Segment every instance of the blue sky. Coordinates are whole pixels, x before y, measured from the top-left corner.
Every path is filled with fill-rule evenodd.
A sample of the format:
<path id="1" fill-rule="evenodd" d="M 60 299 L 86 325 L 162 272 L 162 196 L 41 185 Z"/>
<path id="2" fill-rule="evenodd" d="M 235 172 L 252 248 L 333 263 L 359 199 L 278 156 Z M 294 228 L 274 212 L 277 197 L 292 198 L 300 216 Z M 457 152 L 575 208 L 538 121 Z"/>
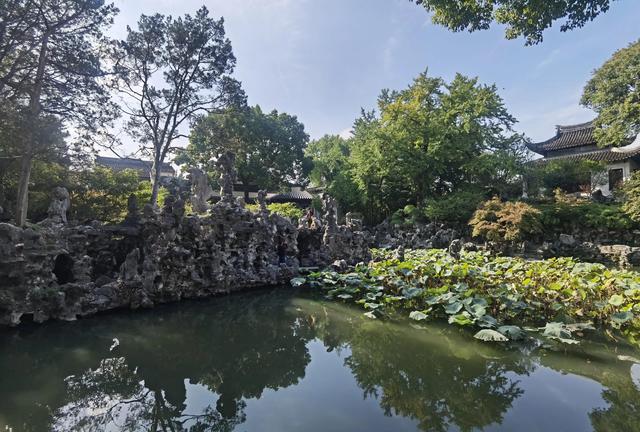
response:
<path id="1" fill-rule="evenodd" d="M 520 121 L 515 128 L 534 140 L 542 140 L 554 135 L 556 124 L 569 124 L 590 120 L 595 114 L 579 106 L 581 91 L 592 72 L 616 51 L 639 38 L 640 0 L 615 0 L 609 11 L 581 29 L 560 33 L 557 26 L 545 32 L 543 44 L 531 47 L 524 46 L 523 40 L 505 40 L 503 27 L 495 26 L 490 30 L 472 33 L 454 33 L 433 24 L 425 10 L 406 0 L 114 0 L 121 11 L 111 32 L 113 36 L 124 37 L 126 25 L 134 25 L 141 13 L 159 13 L 177 15 L 194 12 L 204 3 L 215 17 L 224 16 L 226 29 L 237 58 L 235 77 L 241 81 L 251 104 L 259 104 L 265 110 L 275 109 L 297 115 L 313 139 L 328 134 L 347 133 L 362 107 L 370 109 L 375 107 L 377 96 L 383 88 L 399 89 L 407 86 L 416 75 L 428 67 L 430 75 L 451 79 L 456 72 L 478 77 L 482 83 L 496 84 L 510 112 Z"/>

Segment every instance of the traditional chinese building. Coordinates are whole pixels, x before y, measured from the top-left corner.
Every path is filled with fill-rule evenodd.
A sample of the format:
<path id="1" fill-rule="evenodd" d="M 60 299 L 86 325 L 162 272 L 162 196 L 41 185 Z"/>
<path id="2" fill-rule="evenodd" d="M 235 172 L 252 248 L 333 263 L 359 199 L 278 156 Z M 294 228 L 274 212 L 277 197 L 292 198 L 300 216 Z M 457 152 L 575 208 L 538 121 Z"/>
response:
<path id="1" fill-rule="evenodd" d="M 598 147 L 593 135 L 594 128 L 593 121 L 567 126 L 556 126 L 556 132 L 555 136 L 543 142 L 527 144 L 530 150 L 541 155 L 540 163 L 556 160 L 566 160 L 573 161 L 588 160 L 602 163 L 605 171 L 591 173 L 591 193 L 599 190 L 605 195 L 610 195 L 625 180 L 629 178 L 634 171 L 640 168 L 640 135 L 627 145 L 619 147 Z"/>

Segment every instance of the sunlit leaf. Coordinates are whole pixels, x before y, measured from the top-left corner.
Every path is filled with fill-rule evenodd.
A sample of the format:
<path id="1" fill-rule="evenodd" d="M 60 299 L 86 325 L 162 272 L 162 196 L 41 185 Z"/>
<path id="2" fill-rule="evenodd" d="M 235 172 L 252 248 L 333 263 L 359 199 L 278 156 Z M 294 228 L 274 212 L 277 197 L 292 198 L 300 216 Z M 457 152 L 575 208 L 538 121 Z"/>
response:
<path id="1" fill-rule="evenodd" d="M 490 329 L 484 329 L 477 332 L 474 336 L 474 338 L 484 341 L 495 342 L 505 342 L 509 340 L 509 338 L 497 331 Z"/>
<path id="2" fill-rule="evenodd" d="M 413 311 L 409 314 L 409 318 L 414 319 L 412 320 L 420 321 L 424 320 L 429 316 L 424 313 L 420 311 Z"/>
<path id="3" fill-rule="evenodd" d="M 303 277 L 297 277 L 290 280 L 290 284 L 294 287 L 298 287 L 302 285 L 306 282 L 306 279 Z"/>

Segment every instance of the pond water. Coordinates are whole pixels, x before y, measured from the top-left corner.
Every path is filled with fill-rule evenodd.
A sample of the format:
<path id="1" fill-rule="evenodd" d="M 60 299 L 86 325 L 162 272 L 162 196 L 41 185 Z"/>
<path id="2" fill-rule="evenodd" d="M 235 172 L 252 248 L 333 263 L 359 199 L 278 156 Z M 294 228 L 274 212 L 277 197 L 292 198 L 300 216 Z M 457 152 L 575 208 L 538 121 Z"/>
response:
<path id="1" fill-rule="evenodd" d="M 448 326 L 382 322 L 364 317 L 361 310 L 311 297 L 308 293 L 284 288 L 161 307 L 149 311 L 115 313 L 71 323 L 51 323 L 0 331 L 0 431 L 165 431 L 468 431 L 472 430 L 543 431 L 640 431 L 640 366 L 629 359 L 640 355 L 631 347 L 596 340 L 559 350 L 523 346 L 503 347 L 475 341 L 469 332 Z"/>

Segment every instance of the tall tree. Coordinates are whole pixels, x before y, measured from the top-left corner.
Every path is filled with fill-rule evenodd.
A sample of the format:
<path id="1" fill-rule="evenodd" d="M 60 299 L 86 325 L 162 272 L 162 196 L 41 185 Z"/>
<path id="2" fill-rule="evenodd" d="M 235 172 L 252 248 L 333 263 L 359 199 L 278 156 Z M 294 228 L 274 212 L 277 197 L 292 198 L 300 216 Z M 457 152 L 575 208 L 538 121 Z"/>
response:
<path id="1" fill-rule="evenodd" d="M 441 198 L 456 192 L 472 190 L 479 194 L 501 194 L 516 181 L 520 163 L 524 155 L 523 138 L 511 130 L 515 120 L 507 111 L 495 87 L 479 84 L 477 79 L 458 75 L 449 83 L 439 78 L 430 77 L 425 73 L 419 75 L 409 87 L 400 91 L 383 90 L 378 101 L 379 115 L 365 112 L 355 123 L 354 136 L 350 145 L 349 170 L 352 180 L 357 184 L 363 199 L 363 211 L 369 220 L 375 221 L 408 204 L 424 207 L 429 200 Z"/>
<path id="2" fill-rule="evenodd" d="M 20 177 L 17 194 L 15 220 L 18 225 L 23 225 L 27 215 L 29 182 L 34 158 L 48 150 L 51 140 L 41 133 L 51 125 L 52 119 L 73 127 L 79 144 L 91 143 L 93 133 L 112 118 L 114 113 L 106 90 L 101 79 L 105 75 L 101 62 L 103 31 L 112 21 L 117 9 L 101 0 L 8 0 L 9 8 L 2 8 L 2 23 L 0 27 L 0 96 L 17 107 L 15 111 L 21 116 L 20 123 L 26 126 L 16 138 L 20 143 Z"/>
<path id="3" fill-rule="evenodd" d="M 309 138 L 304 129 L 304 125 L 294 116 L 274 110 L 265 114 L 259 106 L 242 109 L 233 109 L 200 117 L 195 123 L 190 138 L 190 142 L 185 151 L 176 160 L 182 164 L 200 167 L 209 172 L 215 171 L 214 161 L 225 151 L 233 151 L 236 156 L 236 167 L 239 180 L 246 185 L 256 185 L 266 189 L 278 188 L 287 183 L 303 181 L 305 170 L 304 150 Z M 248 191 L 245 191 L 245 199 L 248 199 Z"/>
<path id="4" fill-rule="evenodd" d="M 305 155 L 312 160 L 312 168 L 309 174 L 309 179 L 314 185 L 323 187 L 331 195 L 336 198 L 342 209 L 355 209 L 361 201 L 357 186 L 352 179 L 349 158 L 351 154 L 351 139 L 345 139 L 338 135 L 325 135 L 319 139 L 311 141 L 305 150 Z"/>
<path id="5" fill-rule="evenodd" d="M 445 26 L 454 31 L 475 31 L 489 28 L 493 21 L 506 26 L 505 35 L 507 39 L 514 39 L 521 36 L 525 38 L 526 44 L 531 45 L 539 43 L 543 40 L 543 31 L 553 25 L 555 21 L 565 19 L 560 28 L 562 32 L 581 27 L 609 9 L 610 5 L 614 0 L 439 0 L 414 0 L 417 4 L 421 5 L 429 12 L 433 13 L 432 22 Z"/>
<path id="6" fill-rule="evenodd" d="M 246 104 L 239 82 L 230 77 L 236 62 L 229 39 L 225 37 L 224 20 L 210 18 L 208 9 L 203 6 L 194 16 L 188 15 L 176 19 L 158 14 L 150 16 L 142 15 L 139 21 L 137 30 L 127 28 L 127 38 L 119 43 L 115 53 L 118 88 L 124 98 L 123 112 L 128 116 L 127 129 L 130 135 L 140 141 L 144 149 L 152 153 L 152 188 L 151 203 L 156 204 L 160 177 L 160 168 L 176 139 L 185 136 L 181 127 L 199 113 L 220 110 L 226 107 Z"/>
<path id="7" fill-rule="evenodd" d="M 612 145 L 617 146 L 626 144 L 640 133 L 640 39 L 626 47 L 615 52 L 612 57 L 596 70 L 584 89 L 581 103 L 597 112 L 598 116 L 595 121 L 596 128 L 594 135 L 599 145 L 604 146 Z"/>

